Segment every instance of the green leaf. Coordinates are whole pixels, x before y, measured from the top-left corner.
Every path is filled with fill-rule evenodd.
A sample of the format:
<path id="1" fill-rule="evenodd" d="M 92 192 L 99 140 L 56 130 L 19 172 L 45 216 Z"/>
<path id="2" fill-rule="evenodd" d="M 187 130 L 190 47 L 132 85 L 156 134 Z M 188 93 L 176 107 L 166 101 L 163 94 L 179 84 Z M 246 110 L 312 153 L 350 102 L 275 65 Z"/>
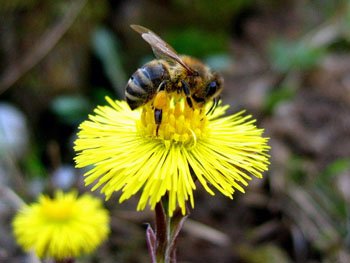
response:
<path id="1" fill-rule="evenodd" d="M 346 158 L 342 159 L 338 159 L 328 166 L 324 173 L 326 176 L 331 177 L 332 177 L 341 173 L 345 171 L 350 169 L 350 159 Z"/>
<path id="2" fill-rule="evenodd" d="M 228 37 L 222 32 L 210 32 L 201 30 L 197 28 L 187 28 L 180 31 L 177 30 L 169 32 L 165 38 L 170 45 L 180 54 L 184 54 L 196 57 L 202 57 L 210 55 L 217 53 L 224 53 L 227 51 L 228 41 Z"/>
<path id="3" fill-rule="evenodd" d="M 44 178 L 47 174 L 46 168 L 40 159 L 40 155 L 39 153 L 38 146 L 34 145 L 33 144 L 30 150 L 26 156 L 23 163 L 25 173 L 29 175 L 32 178 Z"/>
<path id="4" fill-rule="evenodd" d="M 127 79 L 121 63 L 121 54 L 119 42 L 115 35 L 110 31 L 105 28 L 98 28 L 94 33 L 92 37 L 93 47 L 94 52 L 100 60 L 103 66 L 104 71 L 107 77 L 110 81 L 115 91 L 119 98 L 123 98 L 124 94 L 124 89 Z"/>
<path id="5" fill-rule="evenodd" d="M 215 54 L 207 56 L 204 60 L 206 65 L 207 65 L 214 71 L 224 71 L 228 69 L 231 65 L 233 60 L 234 59 L 227 54 L 225 53 L 217 53 L 219 54 Z"/>
<path id="6" fill-rule="evenodd" d="M 84 97 L 80 96 L 60 96 L 53 100 L 51 107 L 53 111 L 63 122 L 74 126 L 80 123 L 84 119 L 85 119 L 91 108 L 89 102 Z"/>
<path id="7" fill-rule="evenodd" d="M 273 69 L 278 72 L 283 73 L 296 70 L 305 70 L 310 69 L 315 66 L 319 64 L 325 53 L 325 49 L 321 48 L 312 47 L 303 41 L 296 41 L 276 40 L 271 42 L 269 50 L 270 59 Z"/>
<path id="8" fill-rule="evenodd" d="M 308 175 L 307 174 L 303 169 L 303 162 L 306 161 L 302 158 L 298 156 L 294 156 L 289 160 L 288 165 L 290 171 L 289 176 L 290 174 L 290 179 L 296 183 L 301 185 L 305 183 L 307 179 Z"/>
<path id="9" fill-rule="evenodd" d="M 291 100 L 295 97 L 296 91 L 294 88 L 288 85 L 286 85 L 272 90 L 271 91 L 266 97 L 264 104 L 264 112 L 267 114 L 272 114 L 279 103 L 286 101 Z"/>

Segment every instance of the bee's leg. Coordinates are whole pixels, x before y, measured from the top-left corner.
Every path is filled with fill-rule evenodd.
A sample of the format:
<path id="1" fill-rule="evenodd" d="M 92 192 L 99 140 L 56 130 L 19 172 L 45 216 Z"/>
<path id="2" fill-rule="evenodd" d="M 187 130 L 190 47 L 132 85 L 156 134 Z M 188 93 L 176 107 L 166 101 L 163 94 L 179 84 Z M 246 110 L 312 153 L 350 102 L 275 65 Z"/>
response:
<path id="1" fill-rule="evenodd" d="M 186 100 L 188 104 L 191 108 L 193 108 L 193 104 L 190 96 L 190 91 L 188 86 L 186 82 L 182 80 L 181 82 L 183 90 L 186 96 Z"/>
<path id="2" fill-rule="evenodd" d="M 156 136 L 158 137 L 158 133 L 160 125 L 162 121 L 162 109 L 155 109 L 154 112 L 155 123 L 157 124 L 156 132 Z"/>
<path id="3" fill-rule="evenodd" d="M 166 105 L 167 101 L 166 92 L 167 86 L 166 88 L 167 82 L 166 80 L 163 80 L 160 84 L 157 89 L 156 95 L 153 102 L 154 108 L 154 116 L 155 122 L 157 126 L 156 131 L 156 135 L 158 138 L 158 133 L 162 119 L 162 108 Z"/>

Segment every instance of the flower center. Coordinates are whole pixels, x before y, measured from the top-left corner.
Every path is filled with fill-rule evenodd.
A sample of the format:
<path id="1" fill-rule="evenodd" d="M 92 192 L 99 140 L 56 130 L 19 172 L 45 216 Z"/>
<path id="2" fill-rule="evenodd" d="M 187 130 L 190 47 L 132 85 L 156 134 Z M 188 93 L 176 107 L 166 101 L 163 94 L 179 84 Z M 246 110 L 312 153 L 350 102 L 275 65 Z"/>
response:
<path id="1" fill-rule="evenodd" d="M 68 199 L 58 200 L 54 200 L 47 198 L 45 198 L 42 202 L 42 211 L 46 217 L 51 219 L 60 221 L 65 220 L 70 218 L 74 209 L 74 200 Z"/>
<path id="2" fill-rule="evenodd" d="M 171 141 L 186 144 L 192 144 L 207 134 L 207 119 L 204 108 L 199 108 L 194 105 L 191 108 L 186 101 L 186 98 L 175 92 L 173 93 L 167 93 L 166 100 L 162 108 L 162 118 L 160 126 L 156 124 L 154 114 L 155 110 L 152 101 L 145 105 L 142 110 L 141 121 L 137 123 L 137 127 L 144 135 L 165 141 Z"/>

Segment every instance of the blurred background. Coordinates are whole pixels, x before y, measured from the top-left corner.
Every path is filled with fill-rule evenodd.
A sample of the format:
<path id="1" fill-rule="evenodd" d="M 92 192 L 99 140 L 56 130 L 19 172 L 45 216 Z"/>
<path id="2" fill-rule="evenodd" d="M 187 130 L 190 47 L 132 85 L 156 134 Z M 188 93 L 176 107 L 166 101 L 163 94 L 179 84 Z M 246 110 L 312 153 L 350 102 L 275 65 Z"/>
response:
<path id="1" fill-rule="evenodd" d="M 130 28 L 129 24 L 140 24 L 153 30 L 174 47 L 179 53 L 197 57 L 224 75 L 225 85 L 222 96 L 224 104 L 231 104 L 229 114 L 244 109 L 258 120 L 258 126 L 264 128 L 271 147 L 271 167 L 262 180 L 252 179 L 245 195 L 237 192 L 233 201 L 218 194 L 214 198 L 199 187 L 195 194 L 196 206 L 185 226 L 178 245 L 178 262 L 217 263 L 247 262 L 252 263 L 317 263 L 350 263 L 350 1 L 346 0 L 215 0 L 129 0 L 71 0 L 0 0 L 0 262 L 30 262 L 30 258 L 17 246 L 11 233 L 10 222 L 22 201 L 31 203 L 42 192 L 51 194 L 55 188 L 65 189 L 78 188 L 80 192 L 89 191 L 83 184 L 83 171 L 74 168 L 73 147 L 78 125 L 86 119 L 96 105 L 105 105 L 105 95 L 122 100 L 126 81 L 135 70 L 154 57 L 148 44 Z M 149 262 L 145 237 L 145 222 L 153 222 L 152 211 L 136 212 L 137 197 L 133 198 L 120 205 L 117 192 L 106 204 L 112 216 L 110 238 L 92 255 L 87 256 L 77 262 L 120 262 L 137 263 Z"/>

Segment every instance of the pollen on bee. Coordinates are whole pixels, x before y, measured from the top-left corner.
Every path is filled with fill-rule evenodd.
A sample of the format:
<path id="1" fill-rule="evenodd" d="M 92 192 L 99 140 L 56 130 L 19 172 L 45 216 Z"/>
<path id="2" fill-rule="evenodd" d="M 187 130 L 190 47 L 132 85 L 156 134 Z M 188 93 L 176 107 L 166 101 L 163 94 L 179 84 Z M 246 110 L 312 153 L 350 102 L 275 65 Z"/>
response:
<path id="1" fill-rule="evenodd" d="M 197 108 L 189 107 L 186 101 L 186 97 L 182 94 L 176 93 L 178 92 L 169 93 L 161 91 L 156 95 L 155 99 L 144 106 L 142 110 L 141 119 L 137 125 L 138 129 L 142 129 L 142 134 L 149 137 L 157 140 L 170 141 L 170 140 L 185 144 L 195 143 L 199 139 L 206 135 L 207 119 L 205 112 Z M 156 132 L 158 126 L 155 122 L 154 115 L 154 109 L 152 105 L 156 108 L 162 110 L 162 120 L 158 130 L 158 135 Z"/>
<path id="2" fill-rule="evenodd" d="M 162 109 L 166 107 L 168 102 L 168 100 L 167 93 L 165 91 L 162 91 L 158 92 L 154 99 L 154 100 L 153 104 L 156 109 Z"/>

